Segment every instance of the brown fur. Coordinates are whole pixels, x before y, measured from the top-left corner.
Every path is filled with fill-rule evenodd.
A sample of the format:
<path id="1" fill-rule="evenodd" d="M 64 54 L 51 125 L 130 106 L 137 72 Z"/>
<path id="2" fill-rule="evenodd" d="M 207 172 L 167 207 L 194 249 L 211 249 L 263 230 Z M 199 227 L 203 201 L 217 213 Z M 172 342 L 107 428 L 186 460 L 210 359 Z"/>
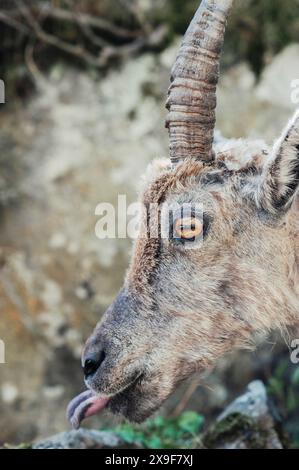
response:
<path id="1" fill-rule="evenodd" d="M 181 381 L 194 372 L 208 369 L 225 353 L 235 348 L 252 346 L 252 335 L 256 332 L 267 331 L 274 328 L 281 329 L 299 323 L 299 266 L 298 262 L 299 236 L 298 214 L 299 154 L 299 116 L 297 113 L 270 154 L 264 145 L 233 141 L 215 147 L 217 157 L 213 167 L 188 159 L 175 168 L 165 161 L 155 162 L 151 165 L 145 178 L 141 199 L 148 209 L 151 203 L 177 203 L 181 205 L 187 202 L 202 203 L 204 210 L 212 219 L 210 231 L 201 245 L 187 250 L 167 239 L 149 237 L 149 227 L 154 222 L 148 214 L 143 218 L 140 235 L 135 244 L 132 260 L 121 292 L 87 343 L 84 357 L 103 349 L 107 356 L 95 376 L 87 380 L 87 385 L 98 393 L 112 395 L 109 408 L 135 421 L 141 421 L 159 407 Z"/>

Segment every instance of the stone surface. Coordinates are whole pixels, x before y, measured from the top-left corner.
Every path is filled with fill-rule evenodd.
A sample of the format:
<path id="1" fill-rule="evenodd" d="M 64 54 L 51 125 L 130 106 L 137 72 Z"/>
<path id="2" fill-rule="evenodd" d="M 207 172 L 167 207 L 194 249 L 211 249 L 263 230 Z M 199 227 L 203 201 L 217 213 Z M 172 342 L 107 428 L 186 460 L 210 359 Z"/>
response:
<path id="1" fill-rule="evenodd" d="M 204 445 L 210 448 L 235 449 L 251 449 L 255 448 L 270 449 L 282 449 L 283 446 L 276 428 L 277 424 L 274 419 L 268 404 L 267 393 L 264 384 L 260 381 L 253 381 L 248 385 L 247 390 L 230 404 L 225 409 L 219 416 L 215 425 L 208 431 L 203 439 Z"/>
<path id="2" fill-rule="evenodd" d="M 299 104 L 299 93 L 294 91 L 296 87 L 299 91 L 299 44 L 291 44 L 275 57 L 273 61 L 264 69 L 260 82 L 255 92 L 257 99 L 270 104 L 291 110 L 295 109 Z"/>
<path id="3" fill-rule="evenodd" d="M 113 433 L 86 429 L 80 429 L 76 431 L 63 432 L 41 441 L 36 442 L 32 447 L 34 449 L 90 449 L 113 448 L 121 448 L 124 443 L 120 438 Z"/>
<path id="4" fill-rule="evenodd" d="M 249 384 L 245 393 L 237 398 L 229 405 L 225 409 L 219 416 L 217 420 L 218 421 L 224 420 L 227 416 L 233 413 L 238 413 L 251 417 L 249 418 L 257 419 L 269 413 L 266 390 L 264 385 L 261 381 L 257 380 Z"/>
<path id="5" fill-rule="evenodd" d="M 160 91 L 156 89 L 158 64 L 155 56 L 145 55 L 99 81 L 75 70 L 55 68 L 45 82 L 39 83 L 38 92 L 27 105 L 1 117 L 0 143 L 8 145 L 2 151 L 6 158 L 0 162 L 4 168 L 7 163 L 7 177 L 0 192 L 1 206 L 0 253 L 1 262 L 0 285 L 0 337 L 6 344 L 7 364 L 1 365 L 0 384 L 0 442 L 22 442 L 32 438 L 58 432 L 65 427 L 65 407 L 69 399 L 84 387 L 79 358 L 83 343 L 119 289 L 127 265 L 131 241 L 127 239 L 98 240 L 95 235 L 95 208 L 99 202 L 117 203 L 117 194 L 126 194 L 128 202 L 134 201 L 141 174 L 152 157 L 166 153 L 167 136 L 162 124 L 164 112 Z"/>
<path id="6" fill-rule="evenodd" d="M 200 439 L 203 444 L 202 447 L 212 448 L 233 449 L 250 449 L 254 448 L 281 449 L 283 446 L 276 430 L 276 425 L 268 404 L 267 393 L 264 384 L 260 381 L 253 381 L 248 386 L 245 392 L 228 405 L 222 413 L 218 417 L 215 424 L 210 427 Z M 130 446 L 112 432 L 106 432 L 84 429 L 82 428 L 77 431 L 64 432 L 37 442 L 31 446 L 35 449 L 81 449 L 104 448 L 127 448 Z M 129 448 L 139 448 L 140 446 L 133 443 Z"/>

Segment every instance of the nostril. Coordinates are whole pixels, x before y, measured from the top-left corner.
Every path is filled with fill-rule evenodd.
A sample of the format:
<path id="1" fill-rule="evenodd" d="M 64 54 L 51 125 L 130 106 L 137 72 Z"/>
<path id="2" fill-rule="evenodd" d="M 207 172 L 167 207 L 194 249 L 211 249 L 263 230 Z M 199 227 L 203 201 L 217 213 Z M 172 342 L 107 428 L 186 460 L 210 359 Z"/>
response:
<path id="1" fill-rule="evenodd" d="M 84 371 L 84 375 L 87 377 L 93 374 L 97 370 L 98 366 L 96 361 L 90 358 L 89 358 L 85 361 L 83 369 Z"/>
<path id="2" fill-rule="evenodd" d="M 85 377 L 87 377 L 94 374 L 98 369 L 103 362 L 106 356 L 105 352 L 103 351 L 102 350 L 100 354 L 95 354 L 88 356 L 85 360 L 83 368 Z"/>

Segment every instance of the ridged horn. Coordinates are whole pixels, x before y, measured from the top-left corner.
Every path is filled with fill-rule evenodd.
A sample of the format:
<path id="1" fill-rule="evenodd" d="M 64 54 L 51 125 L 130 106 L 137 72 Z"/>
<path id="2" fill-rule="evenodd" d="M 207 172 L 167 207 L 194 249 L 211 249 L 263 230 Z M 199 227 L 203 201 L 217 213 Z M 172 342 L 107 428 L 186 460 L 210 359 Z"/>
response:
<path id="1" fill-rule="evenodd" d="M 196 13 L 184 37 L 171 73 L 171 83 L 168 93 L 168 98 L 166 106 L 169 111 L 165 126 L 169 129 L 170 147 L 170 158 L 173 164 L 189 157 L 206 162 L 213 160 L 213 152 L 212 147 L 215 127 L 216 89 L 218 81 L 220 56 L 222 49 L 227 19 L 234 0 L 202 0 L 201 4 Z"/>

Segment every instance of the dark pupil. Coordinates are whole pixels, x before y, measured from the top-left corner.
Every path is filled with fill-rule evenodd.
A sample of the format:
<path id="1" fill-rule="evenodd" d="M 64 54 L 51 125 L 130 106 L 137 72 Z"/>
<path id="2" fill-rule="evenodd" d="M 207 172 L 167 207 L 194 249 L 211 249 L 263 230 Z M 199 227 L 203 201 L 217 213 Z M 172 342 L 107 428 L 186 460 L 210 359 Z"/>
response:
<path id="1" fill-rule="evenodd" d="M 180 226 L 180 230 L 183 231 L 186 229 L 188 230 L 189 228 L 193 231 L 195 231 L 196 227 L 195 224 L 191 224 L 190 228 L 189 226 L 182 225 Z"/>

